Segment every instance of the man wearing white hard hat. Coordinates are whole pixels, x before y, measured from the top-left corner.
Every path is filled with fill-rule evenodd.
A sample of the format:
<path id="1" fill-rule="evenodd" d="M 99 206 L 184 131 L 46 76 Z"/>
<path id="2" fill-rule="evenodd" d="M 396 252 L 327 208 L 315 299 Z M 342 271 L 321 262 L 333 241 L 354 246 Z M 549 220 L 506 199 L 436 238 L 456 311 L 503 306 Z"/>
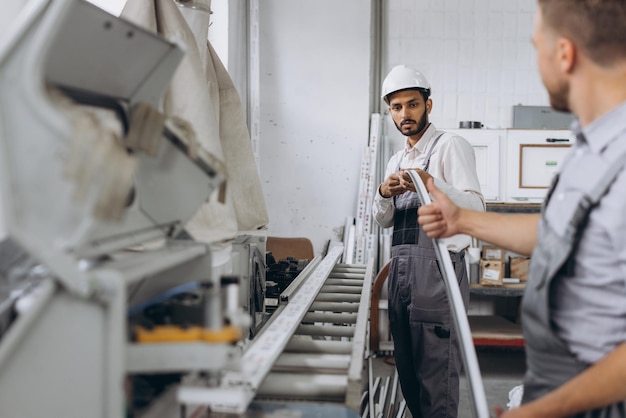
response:
<path id="1" fill-rule="evenodd" d="M 484 211 L 485 206 L 477 175 L 474 150 L 463 137 L 438 130 L 428 121 L 433 104 L 430 85 L 422 73 L 405 65 L 393 67 L 382 84 L 382 99 L 388 104 L 390 114 L 397 128 L 407 138 L 404 148 L 392 156 L 388 163 L 384 180 L 375 196 L 372 210 L 377 223 L 382 227 L 393 227 L 390 270 L 388 279 L 390 328 L 394 344 L 395 361 L 403 394 L 413 417 L 457 417 L 459 390 L 459 375 L 461 360 L 443 279 L 439 270 L 432 240 L 421 231 L 417 222 L 417 209 L 422 205 L 407 170 L 416 170 L 425 184 L 431 177 L 439 189 L 448 195 L 452 201 L 463 207 Z M 463 251 L 472 240 L 467 234 L 444 239 L 450 253 L 465 304 L 469 303 L 469 286 Z"/>

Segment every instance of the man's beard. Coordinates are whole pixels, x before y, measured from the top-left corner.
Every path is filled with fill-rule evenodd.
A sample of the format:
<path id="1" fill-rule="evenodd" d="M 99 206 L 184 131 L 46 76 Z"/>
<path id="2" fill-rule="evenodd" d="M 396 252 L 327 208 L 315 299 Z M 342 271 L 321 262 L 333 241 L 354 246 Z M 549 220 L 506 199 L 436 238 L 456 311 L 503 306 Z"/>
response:
<path id="1" fill-rule="evenodd" d="M 550 103 L 551 107 L 557 111 L 564 112 L 571 112 L 568 101 L 569 93 L 569 87 L 566 82 L 562 82 L 557 85 L 556 89 L 548 90 L 549 98 Z"/>
<path id="2" fill-rule="evenodd" d="M 420 133 L 424 130 L 428 123 L 427 114 L 427 109 L 425 108 L 424 112 L 419 122 L 416 129 L 406 132 L 403 131 L 401 126 L 394 122 L 397 128 L 403 135 L 408 137 L 416 135 Z M 416 121 L 410 120 L 408 120 L 414 122 Z"/>

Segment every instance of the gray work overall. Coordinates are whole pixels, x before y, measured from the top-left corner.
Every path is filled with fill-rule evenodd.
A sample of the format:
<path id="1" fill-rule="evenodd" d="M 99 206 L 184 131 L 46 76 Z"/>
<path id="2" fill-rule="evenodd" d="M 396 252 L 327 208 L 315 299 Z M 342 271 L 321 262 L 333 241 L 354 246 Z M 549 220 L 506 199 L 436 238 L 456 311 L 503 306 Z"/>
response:
<path id="1" fill-rule="evenodd" d="M 603 152 L 602 157 L 592 154 L 585 157 L 585 170 L 581 170 L 579 164 L 565 164 L 562 168 L 560 176 L 575 179 L 568 188 L 568 195 L 578 195 L 578 200 L 574 205 L 571 201 L 563 202 L 558 199 L 550 199 L 558 182 L 558 175 L 554 180 L 543 207 L 544 212 L 549 205 L 551 211 L 555 210 L 559 219 L 551 222 L 544 214 L 539 223 L 537 244 L 532 255 L 528 283 L 523 299 L 522 305 L 527 371 L 524 380 L 523 404 L 532 401 L 554 390 L 583 371 L 589 365 L 577 359 L 560 338 L 553 331 L 551 323 L 550 302 L 551 292 L 558 287 L 559 280 L 566 280 L 574 267 L 573 259 L 576 255 L 577 243 L 584 230 L 589 213 L 605 194 L 625 164 L 623 151 L 626 146 L 618 144 L 622 149 Z M 576 415 L 578 417 L 625 417 L 626 403 L 621 402 L 603 408 Z"/>
<path id="2" fill-rule="evenodd" d="M 432 240 L 422 231 L 417 222 L 417 210 L 421 204 L 417 193 L 407 192 L 394 197 L 395 207 L 390 269 L 388 279 L 390 328 L 394 344 L 396 366 L 402 391 L 408 407 L 414 418 L 427 417 L 457 417 L 459 394 L 459 375 L 461 360 L 447 296 Z M 466 307 L 469 299 L 469 287 L 463 251 L 450 254 Z M 440 137 L 436 137 L 427 155 L 424 170 L 427 171 L 432 150 Z"/>

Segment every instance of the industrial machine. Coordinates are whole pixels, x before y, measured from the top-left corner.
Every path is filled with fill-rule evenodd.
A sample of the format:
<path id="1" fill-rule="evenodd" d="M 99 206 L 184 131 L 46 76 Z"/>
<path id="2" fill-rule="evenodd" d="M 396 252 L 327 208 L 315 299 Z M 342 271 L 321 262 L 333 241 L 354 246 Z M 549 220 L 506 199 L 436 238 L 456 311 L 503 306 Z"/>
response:
<path id="1" fill-rule="evenodd" d="M 65 416 L 124 416 L 128 397 L 124 383 L 127 373 L 168 370 L 194 370 L 210 372 L 223 369 L 240 352 L 233 343 L 244 333 L 225 321 L 221 304 L 220 277 L 211 277 L 211 254 L 206 244 L 178 238 L 194 212 L 224 180 L 223 168 L 159 111 L 160 101 L 184 53 L 184 45 L 164 39 L 110 15 L 88 3 L 76 0 L 31 0 L 24 5 L 0 48 L 0 174 L 4 222 L 12 248 L 40 270 L 38 279 L 25 289 L 16 267 L 6 295 L 23 294 L 11 302 L 10 320 L 0 338 L 0 415 L 4 417 Z M 196 283 L 204 298 L 207 312 L 192 343 L 181 343 L 179 337 L 160 344 L 142 344 L 128 337 L 127 308 L 141 305 L 168 290 L 187 283 Z M 156 329 L 145 338 L 160 338 Z M 27 277 L 33 269 L 24 267 Z"/>
<path id="2" fill-rule="evenodd" d="M 189 237 L 184 226 L 197 210 L 226 180 L 223 162 L 202 150 L 183 123 L 160 112 L 162 98 L 186 48 L 182 43 L 164 38 L 111 15 L 82 0 L 30 0 L 24 3 L 6 37 L 0 40 L 0 205 L 7 236 L 0 244 L 0 414 L 3 418 L 53 416 L 114 418 L 130 415 L 146 417 L 196 416 L 197 411 L 257 415 L 280 408 L 301 410 L 322 409 L 327 416 L 360 416 L 365 404 L 362 397 L 368 383 L 365 363 L 370 289 L 374 266 L 339 264 L 343 246 L 333 247 L 324 258 L 314 258 L 281 295 L 275 311 L 265 324 L 256 317 L 264 303 L 257 291 L 264 286 L 264 237 L 236 240 L 231 275 L 214 274 L 210 247 Z M 141 388 L 133 384 L 135 376 L 173 376 L 168 386 L 138 411 L 132 408 Z"/>

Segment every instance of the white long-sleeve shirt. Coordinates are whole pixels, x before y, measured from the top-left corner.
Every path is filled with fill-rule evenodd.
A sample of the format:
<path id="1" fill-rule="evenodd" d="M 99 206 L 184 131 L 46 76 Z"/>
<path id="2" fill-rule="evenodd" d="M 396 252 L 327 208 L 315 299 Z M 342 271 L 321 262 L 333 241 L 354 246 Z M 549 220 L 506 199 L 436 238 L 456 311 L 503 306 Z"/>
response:
<path id="1" fill-rule="evenodd" d="M 432 152 L 428 172 L 433 177 L 435 185 L 443 192 L 457 205 L 461 207 L 479 211 L 485 211 L 485 201 L 480 189 L 480 185 L 477 174 L 474 150 L 467 140 L 455 134 L 444 133 L 435 146 Z M 423 169 L 426 155 L 433 141 L 443 131 L 438 131 L 431 123 L 422 137 L 412 148 L 407 140 L 404 149 L 394 154 L 390 159 L 386 168 L 385 179 L 391 174 L 401 169 L 418 168 Z M 389 198 L 382 197 L 379 188 L 375 195 L 372 209 L 374 218 L 381 227 L 392 227 L 394 212 L 393 197 Z M 458 235 L 442 240 L 450 251 L 458 252 L 471 244 L 471 237 L 467 235 Z"/>

